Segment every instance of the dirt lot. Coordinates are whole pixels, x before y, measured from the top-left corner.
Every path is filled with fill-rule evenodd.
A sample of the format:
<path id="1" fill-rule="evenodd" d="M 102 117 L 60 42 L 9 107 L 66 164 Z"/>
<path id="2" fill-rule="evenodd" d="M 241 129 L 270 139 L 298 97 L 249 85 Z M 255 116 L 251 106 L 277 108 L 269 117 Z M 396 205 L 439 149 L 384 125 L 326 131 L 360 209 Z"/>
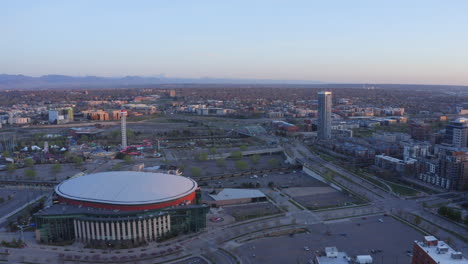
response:
<path id="1" fill-rule="evenodd" d="M 269 202 L 260 202 L 260 203 L 226 206 L 222 207 L 224 213 L 231 215 L 238 221 L 248 220 L 248 219 L 265 216 L 275 214 L 281 211 L 274 205 Z"/>

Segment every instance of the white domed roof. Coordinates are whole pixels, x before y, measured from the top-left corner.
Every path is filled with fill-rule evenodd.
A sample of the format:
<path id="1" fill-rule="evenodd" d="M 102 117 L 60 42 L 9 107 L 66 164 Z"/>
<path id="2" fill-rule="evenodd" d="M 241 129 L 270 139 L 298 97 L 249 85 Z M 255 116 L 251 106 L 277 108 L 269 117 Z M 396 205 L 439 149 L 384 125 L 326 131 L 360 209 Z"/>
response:
<path id="1" fill-rule="evenodd" d="M 165 202 L 180 198 L 190 194 L 196 190 L 197 184 L 194 180 L 184 177 L 170 174 L 127 171 L 116 171 L 112 172 L 105 172 L 85 175 L 80 177 L 69 179 L 56 186 L 55 190 L 57 194 L 65 198 L 76 200 L 109 204 L 129 205 L 150 204 Z"/>

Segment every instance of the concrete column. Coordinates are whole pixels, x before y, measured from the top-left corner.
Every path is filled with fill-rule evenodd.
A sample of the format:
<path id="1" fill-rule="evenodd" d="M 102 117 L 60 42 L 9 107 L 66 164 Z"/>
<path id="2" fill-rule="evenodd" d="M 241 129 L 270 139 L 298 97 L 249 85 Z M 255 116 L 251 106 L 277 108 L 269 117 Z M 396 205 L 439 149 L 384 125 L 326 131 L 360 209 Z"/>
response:
<path id="1" fill-rule="evenodd" d="M 154 240 L 156 241 L 158 237 L 157 228 L 157 219 L 155 218 L 152 219 L 153 227 L 153 232 Z"/>
<path id="2" fill-rule="evenodd" d="M 109 222 L 107 222 L 105 223 L 106 229 L 106 239 L 110 239 L 111 238 L 109 226 Z"/>
<path id="3" fill-rule="evenodd" d="M 91 228 L 91 239 L 95 240 L 96 239 L 95 226 L 95 222 L 91 222 L 90 224 Z"/>
<path id="4" fill-rule="evenodd" d="M 100 225 L 101 240 L 105 240 L 106 238 L 105 227 L 104 222 L 101 222 Z"/>
<path id="5" fill-rule="evenodd" d="M 116 224 L 116 230 L 117 236 L 117 240 L 121 240 L 121 226 L 120 221 L 117 221 Z"/>
<path id="6" fill-rule="evenodd" d="M 85 222 L 83 221 L 79 221 L 81 222 L 82 236 L 83 241 L 86 241 L 86 233 Z"/>
<path id="7" fill-rule="evenodd" d="M 145 218 L 143 221 L 143 228 L 144 240 L 148 241 L 149 240 L 148 236 L 147 227 L 147 221 Z"/>
<path id="8" fill-rule="evenodd" d="M 78 223 L 79 221 L 75 219 L 74 220 L 74 225 L 75 239 L 78 240 L 79 240 L 80 236 L 80 229 Z"/>
<path id="9" fill-rule="evenodd" d="M 168 213 L 167 218 L 167 228 L 169 232 L 171 229 L 171 217 Z"/>
<path id="10" fill-rule="evenodd" d="M 163 232 L 166 233 L 167 231 L 167 221 L 166 220 L 167 216 L 163 216 L 162 218 L 164 219 L 162 219 L 163 223 Z"/>
<path id="11" fill-rule="evenodd" d="M 89 221 L 86 221 L 86 235 L 88 242 L 91 238 L 91 233 L 90 235 L 91 231 L 90 233 L 91 230 L 90 229 L 90 225 Z"/>
<path id="12" fill-rule="evenodd" d="M 101 240 L 101 233 L 99 229 L 99 222 L 94 222 L 94 229 L 96 233 L 96 238 L 97 240 Z"/>
<path id="13" fill-rule="evenodd" d="M 134 238 L 135 240 L 138 239 L 137 233 L 136 222 L 134 219 L 132 222 L 133 240 Z"/>
<path id="14" fill-rule="evenodd" d="M 126 231 L 127 235 L 127 239 L 132 239 L 132 234 L 131 223 L 129 220 L 127 223 L 127 229 Z"/>
<path id="15" fill-rule="evenodd" d="M 115 223 L 113 222 L 111 222 L 111 232 L 112 240 L 116 240 L 115 231 Z"/>
<path id="16" fill-rule="evenodd" d="M 73 222 L 74 226 L 74 230 L 75 238 L 77 237 L 77 228 L 76 219 L 74 219 Z"/>
<path id="17" fill-rule="evenodd" d="M 126 222 L 122 220 L 123 221 L 119 222 L 120 227 L 121 231 L 121 238 L 119 239 L 124 240 L 126 239 Z"/>
<path id="18" fill-rule="evenodd" d="M 139 220 L 137 223 L 138 231 L 138 238 L 140 241 L 144 239 L 142 232 L 142 221 Z"/>
<path id="19" fill-rule="evenodd" d="M 154 240 L 153 235 L 153 223 L 152 225 L 153 221 L 152 223 L 153 219 L 151 218 L 149 219 L 148 220 L 148 231 L 149 241 L 153 241 Z"/>
<path id="20" fill-rule="evenodd" d="M 158 233 L 160 237 L 162 234 L 162 217 L 158 217 Z"/>

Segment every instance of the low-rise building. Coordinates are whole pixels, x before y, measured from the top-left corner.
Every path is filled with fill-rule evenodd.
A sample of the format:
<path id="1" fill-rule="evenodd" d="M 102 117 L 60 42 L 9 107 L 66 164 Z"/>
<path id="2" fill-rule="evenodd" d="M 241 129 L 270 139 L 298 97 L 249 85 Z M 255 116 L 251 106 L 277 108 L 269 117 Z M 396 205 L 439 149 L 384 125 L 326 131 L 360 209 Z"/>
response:
<path id="1" fill-rule="evenodd" d="M 217 193 L 209 194 L 207 198 L 206 194 L 205 197 L 202 201 L 204 204 L 208 204 L 214 206 L 220 206 L 229 205 L 250 203 L 267 201 L 265 194 L 259 190 L 255 189 L 243 189 L 225 188 Z"/>
<path id="2" fill-rule="evenodd" d="M 461 252 L 456 251 L 443 241 L 438 240 L 435 236 L 425 236 L 423 241 L 414 241 L 413 247 L 413 251 L 412 264 L 468 264 L 468 260 L 463 256 Z"/>
<path id="3" fill-rule="evenodd" d="M 313 264 L 348 264 L 350 263 L 350 259 L 346 253 L 344 252 L 339 252 L 337 248 L 335 247 L 326 247 L 324 253 L 324 254 L 317 253 L 313 261 Z"/>

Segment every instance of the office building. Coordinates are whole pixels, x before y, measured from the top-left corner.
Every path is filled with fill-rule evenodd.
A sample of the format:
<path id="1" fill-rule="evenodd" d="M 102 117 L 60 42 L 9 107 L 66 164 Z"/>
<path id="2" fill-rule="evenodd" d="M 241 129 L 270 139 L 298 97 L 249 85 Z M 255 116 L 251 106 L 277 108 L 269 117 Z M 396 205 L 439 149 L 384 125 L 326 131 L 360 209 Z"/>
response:
<path id="1" fill-rule="evenodd" d="M 127 146 L 127 140 L 126 121 L 127 111 L 125 110 L 121 110 L 121 132 L 122 140 L 121 144 L 123 149 L 125 149 Z"/>
<path id="2" fill-rule="evenodd" d="M 57 123 L 59 119 L 59 111 L 57 110 L 49 110 L 48 113 L 49 119 L 48 117 L 49 124 L 57 124 Z"/>
<path id="3" fill-rule="evenodd" d="M 468 119 L 466 118 L 459 118 L 454 121 L 451 121 L 446 127 L 446 132 L 445 137 L 446 143 L 451 144 L 455 147 L 464 148 L 468 146 L 467 144 L 468 140 Z"/>
<path id="4" fill-rule="evenodd" d="M 321 139 L 330 139 L 331 137 L 331 123 L 332 101 L 332 93 L 330 92 L 319 92 L 318 95 L 318 138 Z"/>

